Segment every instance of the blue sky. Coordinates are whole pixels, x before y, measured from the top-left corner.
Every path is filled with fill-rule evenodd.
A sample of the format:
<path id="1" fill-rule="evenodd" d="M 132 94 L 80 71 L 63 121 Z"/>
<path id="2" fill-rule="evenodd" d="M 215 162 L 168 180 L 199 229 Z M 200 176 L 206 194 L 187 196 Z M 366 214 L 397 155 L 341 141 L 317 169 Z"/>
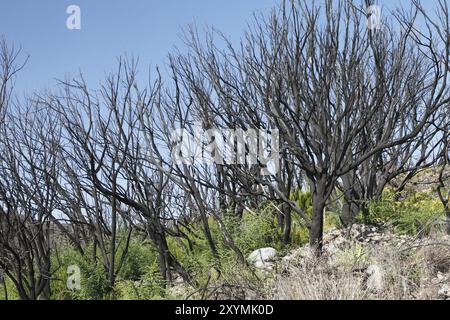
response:
<path id="1" fill-rule="evenodd" d="M 218 0 L 135 0 L 129 1 L 107 0 L 53 0 L 1 0 L 0 9 L 0 32 L 8 41 L 22 46 L 23 52 L 30 55 L 30 60 L 15 83 L 18 91 L 40 89 L 55 83 L 53 79 L 76 73 L 81 69 L 89 81 L 98 81 L 107 73 L 114 69 L 117 57 L 125 53 L 139 57 L 141 67 L 164 63 L 167 54 L 175 46 L 183 47 L 180 38 L 182 27 L 195 21 L 198 26 L 213 25 L 237 39 L 242 32 L 246 22 L 255 10 L 266 11 L 279 1 L 273 0 L 247 0 L 243 1 L 233 0 L 222 1 Z M 72 4 L 77 4 L 81 9 L 81 30 L 67 30 L 66 25 L 67 14 L 65 9 Z"/>
<path id="2" fill-rule="evenodd" d="M 70 74 L 74 75 L 81 69 L 89 83 L 95 85 L 108 73 L 114 70 L 118 56 L 126 53 L 139 58 L 141 70 L 144 74 L 148 66 L 161 65 L 165 63 L 167 54 L 176 46 L 182 49 L 184 45 L 180 39 L 182 27 L 194 22 L 200 27 L 208 25 L 212 25 L 237 41 L 254 11 L 268 12 L 272 7 L 280 3 L 280 0 L 135 0 L 128 1 L 106 0 L 1 0 L 0 9 L 0 36 L 3 35 L 9 43 L 22 46 L 23 52 L 30 55 L 30 60 L 16 82 L 16 92 L 30 92 L 52 86 L 57 78 L 61 79 Z M 82 30 L 67 30 L 66 25 L 67 14 L 65 9 L 72 4 L 77 4 L 81 9 Z M 400 0 L 378 1 L 383 5 L 391 7 Z"/>

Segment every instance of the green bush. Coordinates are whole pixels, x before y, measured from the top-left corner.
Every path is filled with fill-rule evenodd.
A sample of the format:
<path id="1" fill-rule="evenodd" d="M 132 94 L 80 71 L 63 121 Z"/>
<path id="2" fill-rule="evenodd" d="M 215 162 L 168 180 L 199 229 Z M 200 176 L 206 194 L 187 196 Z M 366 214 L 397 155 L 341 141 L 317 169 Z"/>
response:
<path id="1" fill-rule="evenodd" d="M 158 254 L 151 244 L 141 240 L 137 238 L 133 238 L 130 242 L 128 250 L 124 264 L 121 269 L 118 275 L 118 279 L 136 281 L 142 278 L 148 271 L 149 266 L 154 267 L 157 262 Z M 120 257 L 122 254 L 124 249 L 123 246 L 120 246 L 118 256 Z"/>
<path id="2" fill-rule="evenodd" d="M 126 300 L 154 300 L 163 299 L 166 295 L 166 293 L 163 280 L 160 275 L 158 268 L 157 261 L 148 266 L 146 271 L 138 281 L 128 280 L 117 280 L 115 288 L 115 294 L 117 299 Z"/>
<path id="3" fill-rule="evenodd" d="M 53 274 L 54 279 L 51 283 L 52 295 L 52 299 L 97 300 L 113 298 L 113 291 L 109 284 L 105 268 L 100 259 L 94 259 L 91 253 L 93 248 L 87 247 L 83 256 L 69 245 L 58 249 L 58 256 L 52 256 L 52 265 L 54 269 Z M 68 267 L 72 265 L 76 266 L 80 268 L 80 290 L 69 290 L 66 283 L 69 276 Z"/>
<path id="4" fill-rule="evenodd" d="M 335 258 L 335 262 L 337 265 L 349 267 L 353 269 L 360 269 L 367 266 L 369 262 L 369 258 L 368 254 L 362 245 L 358 243 L 353 243 L 350 247 L 337 251 Z"/>
<path id="5" fill-rule="evenodd" d="M 19 300 L 20 298 L 14 285 L 12 281 L 6 276 L 4 276 L 3 282 L 0 282 L 0 300 L 4 300 L 6 299 L 5 290 L 5 286 L 6 288 L 7 293 L 8 297 L 8 300 Z"/>
<path id="6" fill-rule="evenodd" d="M 309 231 L 308 229 L 303 222 L 298 219 L 293 219 L 291 233 L 291 245 L 294 246 L 301 246 L 309 242 Z"/>
<path id="7" fill-rule="evenodd" d="M 84 257 L 81 261 L 80 259 L 79 264 L 81 271 L 81 290 L 77 291 L 74 291 L 74 298 L 78 299 L 87 300 L 98 300 L 111 298 L 112 288 L 110 288 L 105 269 L 100 260 L 94 261 L 92 259 Z"/>
<path id="8" fill-rule="evenodd" d="M 234 238 L 236 245 L 241 249 L 244 254 L 248 254 L 254 250 L 260 248 L 270 246 L 277 248 L 277 249 L 281 247 L 279 239 L 279 229 L 276 222 L 276 218 L 273 214 L 271 210 L 267 209 L 259 212 L 250 212 L 246 211 L 243 215 L 241 220 L 237 220 L 233 218 L 229 218 L 227 226 L 233 225 L 232 234 Z"/>
<path id="9" fill-rule="evenodd" d="M 290 197 L 290 201 L 291 200 L 296 202 L 298 207 L 304 212 L 305 212 L 307 216 L 311 218 L 313 209 L 312 195 L 310 190 L 305 191 L 297 190 L 293 192 L 292 192 Z"/>
<path id="10" fill-rule="evenodd" d="M 442 205 L 436 197 L 430 193 L 425 192 L 415 193 L 401 200 L 396 199 L 400 196 L 392 193 L 386 192 L 380 200 L 372 201 L 368 203 L 368 215 L 364 217 L 361 215 L 358 216 L 358 220 L 373 224 L 387 223 L 393 226 L 395 232 L 399 234 L 419 235 L 425 235 L 429 233 L 435 221 L 443 215 Z"/>

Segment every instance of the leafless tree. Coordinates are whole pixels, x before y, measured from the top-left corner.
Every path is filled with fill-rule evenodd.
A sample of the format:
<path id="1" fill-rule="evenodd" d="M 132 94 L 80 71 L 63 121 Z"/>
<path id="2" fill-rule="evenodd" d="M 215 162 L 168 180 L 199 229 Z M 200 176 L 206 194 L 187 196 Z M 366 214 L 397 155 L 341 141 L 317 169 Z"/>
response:
<path id="1" fill-rule="evenodd" d="M 163 279 L 170 282 L 174 271 L 182 276 L 186 281 L 190 281 L 191 277 L 170 251 L 167 242 L 169 223 L 174 219 L 171 213 L 172 192 L 170 180 L 170 168 L 164 168 L 156 141 L 153 118 L 157 116 L 155 105 L 159 104 L 160 84 L 158 79 L 152 87 L 141 91 L 136 84 L 136 63 L 132 60 L 119 60 L 118 71 L 110 76 L 99 91 L 90 91 L 82 78 L 63 82 L 61 94 L 44 98 L 40 101 L 59 114 L 59 121 L 63 128 L 63 138 L 67 143 L 62 146 L 62 153 L 71 189 L 75 188 L 76 192 L 65 192 L 65 194 L 79 194 L 78 199 L 66 200 L 75 203 L 75 208 L 83 204 L 83 210 L 80 214 L 74 213 L 70 215 L 80 220 L 86 220 L 95 234 L 95 241 L 99 249 L 108 274 L 111 285 L 124 262 L 133 228 L 145 231 L 159 253 L 160 272 Z M 119 261 L 115 261 L 118 241 L 125 241 L 125 248 Z M 117 235 L 119 222 L 126 235 L 125 239 L 119 239 Z"/>
<path id="2" fill-rule="evenodd" d="M 56 170 L 56 160 L 54 146 L 42 142 L 51 140 L 55 133 L 49 125 L 50 116 L 40 113 L 30 101 L 24 105 L 18 103 L 14 96 L 12 81 L 17 73 L 24 67 L 26 60 L 19 64 L 20 50 L 7 45 L 6 40 L 2 39 L 0 43 L 0 62 L 1 66 L 0 81 L 0 151 L 0 267 L 4 270 L 4 274 L 13 282 L 21 299 L 49 298 L 51 273 L 50 259 L 52 243 L 54 234 L 50 222 L 50 216 L 54 213 L 56 195 L 49 178 L 40 168 L 45 167 L 52 171 Z"/>
<path id="3" fill-rule="evenodd" d="M 57 175 L 58 165 L 56 149 L 57 144 L 48 144 L 43 142 L 53 141 L 53 137 L 58 137 L 58 133 L 53 130 L 50 124 L 52 120 L 49 115 L 41 112 L 32 105 L 15 106 L 13 113 L 8 112 L 6 116 L 7 121 L 2 130 L 2 136 L 7 138 L 0 143 L 2 152 L 0 156 L 0 249 L 1 255 L 0 264 L 8 277 L 14 284 L 21 298 L 25 299 L 50 298 L 50 282 L 53 271 L 51 267 L 51 255 L 57 239 L 57 234 L 52 226 L 52 216 L 56 214 L 56 201 L 57 193 L 52 183 L 52 177 Z M 45 172 L 51 172 L 51 177 Z"/>
<path id="4" fill-rule="evenodd" d="M 298 169 L 290 172 L 304 172 L 313 195 L 313 213 L 311 221 L 289 198 L 288 188 L 281 189 L 275 177 L 254 179 L 269 188 L 305 220 L 310 229 L 310 244 L 321 252 L 324 208 L 340 179 L 363 164 L 373 165 L 371 159 L 386 155 L 390 150 L 405 151 L 406 144 L 412 145 L 438 110 L 443 108 L 450 102 L 447 81 L 449 73 L 448 10 L 445 2 L 440 2 L 440 25 L 432 22 L 418 3 L 413 4 L 411 17 L 402 11 L 395 16 L 398 22 L 395 26 L 385 21 L 382 31 L 369 30 L 366 25 L 366 6 L 358 7 L 349 1 L 324 1 L 323 7 L 301 3 L 290 6 L 282 6 L 267 19 L 258 18 L 238 48 L 222 37 L 228 50 L 219 50 L 213 38 L 218 32 L 211 32 L 206 41 L 200 40 L 195 30 L 190 30 L 188 41 L 191 49 L 187 55 L 180 55 L 177 59 L 178 82 L 185 84 L 188 89 L 186 105 L 194 107 L 207 128 L 212 125 L 220 127 L 253 126 L 259 128 L 276 128 L 280 130 L 281 152 L 287 149 L 292 156 L 291 165 Z M 426 35 L 416 29 L 415 22 L 419 15 L 425 18 L 429 31 Z M 249 176 L 247 171 L 241 169 L 240 174 Z M 427 141 L 426 135 L 421 141 Z"/>
<path id="5" fill-rule="evenodd" d="M 370 29 L 366 26 L 368 1 L 326 0 L 320 3 L 284 2 L 266 17 L 257 15 L 237 47 L 219 31 L 211 30 L 203 40 L 193 26 L 186 31 L 187 53 L 174 52 L 169 57 L 169 79 L 164 82 L 158 68 L 147 85 L 138 85 L 138 62 L 133 59 L 119 59 L 117 70 L 107 77 L 99 89 L 90 88 L 82 76 L 59 82 L 57 89 L 22 99 L 14 98 L 12 80 L 24 65 L 19 63 L 20 51 L 0 41 L 0 267 L 14 284 L 22 299 L 49 298 L 52 274 L 58 267 L 51 259 L 61 241 L 67 241 L 80 253 L 103 265 L 111 290 L 125 264 L 132 237 L 136 234 L 145 235 L 158 253 L 160 274 L 165 283 L 170 284 L 177 273 L 187 282 L 194 283 L 194 277 L 173 252 L 169 240 L 174 239 L 190 256 L 197 237 L 206 240 L 215 267 L 220 270 L 222 245 L 232 250 L 241 266 L 248 263 L 229 229 L 228 219 L 239 219 L 248 211 L 257 211 L 269 205 L 278 220 L 282 244 L 290 243 L 292 219 L 297 215 L 309 229 L 310 245 L 317 254 L 321 253 L 325 209 L 339 203 L 340 218 L 345 226 L 351 226 L 358 212 L 367 213 L 366 201 L 379 198 L 388 185 L 400 192 L 421 169 L 437 166 L 440 171 L 437 192 L 450 222 L 450 214 L 446 175 L 449 164 L 450 46 L 450 20 L 448 6 L 444 0 L 438 1 L 438 19 L 431 17 L 416 0 L 405 10 L 397 10 L 384 19 L 380 29 Z M 199 140 L 194 154 L 178 148 L 187 138 L 176 134 L 179 130 Z M 305 212 L 295 195 L 308 189 L 312 196 L 312 214 Z M 240 162 L 235 155 L 229 160 L 218 147 L 219 140 L 232 153 L 242 152 Z M 245 143 L 239 144 L 236 132 L 245 135 Z M 204 162 L 204 152 L 213 157 Z M 264 140 L 260 134 L 266 134 L 272 138 Z"/>
<path id="6" fill-rule="evenodd" d="M 0 123 L 4 122 L 4 114 L 10 101 L 14 97 L 12 96 L 13 90 L 13 86 L 12 82 L 17 73 L 21 71 L 26 63 L 28 59 L 22 59 L 25 61 L 19 61 L 21 58 L 21 49 L 8 44 L 5 38 L 0 37 Z"/>

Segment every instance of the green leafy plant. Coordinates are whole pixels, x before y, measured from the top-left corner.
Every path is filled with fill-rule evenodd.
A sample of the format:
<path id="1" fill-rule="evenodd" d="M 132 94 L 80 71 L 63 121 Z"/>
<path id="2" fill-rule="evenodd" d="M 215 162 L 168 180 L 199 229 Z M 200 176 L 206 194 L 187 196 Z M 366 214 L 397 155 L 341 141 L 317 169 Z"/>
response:
<path id="1" fill-rule="evenodd" d="M 424 235 L 428 234 L 433 226 L 433 222 L 442 217 L 443 213 L 442 206 L 439 201 L 435 196 L 428 192 L 420 192 L 412 194 L 401 200 L 397 200 L 400 196 L 393 193 L 386 192 L 380 200 L 372 201 L 368 203 L 368 215 L 363 218 L 360 214 L 357 218 L 361 221 L 365 221 L 371 224 L 390 223 L 393 227 L 395 232 L 399 234 L 404 234 L 415 235 L 419 234 Z"/>

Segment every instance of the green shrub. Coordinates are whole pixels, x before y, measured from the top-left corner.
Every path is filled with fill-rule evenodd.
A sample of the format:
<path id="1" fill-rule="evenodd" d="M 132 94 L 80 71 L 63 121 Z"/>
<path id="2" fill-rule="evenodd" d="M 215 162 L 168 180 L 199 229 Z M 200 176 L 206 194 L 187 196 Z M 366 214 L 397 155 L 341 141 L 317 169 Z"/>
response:
<path id="1" fill-rule="evenodd" d="M 272 211 L 268 209 L 257 212 L 250 212 L 246 211 L 243 215 L 241 220 L 237 220 L 232 218 L 228 220 L 227 226 L 233 225 L 232 232 L 236 245 L 241 249 L 244 254 L 248 254 L 254 250 L 264 247 L 271 246 L 279 249 L 281 246 L 279 239 L 279 228 L 277 225 L 276 218 Z"/>
<path id="2" fill-rule="evenodd" d="M 52 298 L 57 299 L 96 300 L 111 298 L 112 288 L 110 288 L 105 269 L 100 259 L 94 260 L 91 254 L 92 250 L 89 246 L 86 250 L 86 254 L 82 255 L 68 244 L 58 249 L 58 256 L 54 255 L 52 259 L 53 276 L 54 280 L 51 282 Z M 80 290 L 69 290 L 66 283 L 69 276 L 67 272 L 70 265 L 76 266 L 80 268 Z"/>
<path id="3" fill-rule="evenodd" d="M 155 263 L 157 267 L 157 262 L 158 254 L 151 244 L 141 240 L 137 238 L 133 238 L 130 242 L 125 260 L 123 265 L 118 275 L 118 279 L 137 281 L 148 272 L 149 265 L 150 266 L 154 267 Z M 119 252 L 118 256 L 121 256 L 124 249 L 122 245 L 118 250 Z"/>
<path id="4" fill-rule="evenodd" d="M 312 197 L 311 191 L 307 190 L 308 191 L 295 190 L 297 191 L 292 192 L 290 197 L 290 201 L 291 200 L 296 202 L 298 207 L 304 212 L 305 212 L 308 217 L 312 217 L 313 206 Z"/>
<path id="5" fill-rule="evenodd" d="M 380 200 L 368 202 L 368 214 L 366 217 L 358 216 L 358 221 L 364 221 L 370 224 L 388 223 L 393 226 L 395 233 L 402 234 L 416 235 L 418 234 L 425 235 L 429 233 L 435 220 L 439 218 L 443 215 L 442 205 L 436 197 L 429 193 L 424 192 L 416 193 L 401 200 L 397 200 L 398 195 L 392 193 L 386 192 Z"/>
<path id="6" fill-rule="evenodd" d="M 82 258 L 80 254 L 74 249 L 69 245 L 63 245 L 58 248 L 58 250 L 52 254 L 51 258 L 52 274 L 51 289 L 52 299 L 59 300 L 69 300 L 74 298 L 74 292 L 67 288 L 67 282 L 69 275 L 67 272 L 70 265 L 78 265 L 78 261 Z"/>
<path id="7" fill-rule="evenodd" d="M 325 232 L 332 228 L 341 228 L 342 226 L 339 214 L 334 212 L 327 211 L 325 212 L 324 221 L 324 230 Z"/>
<path id="8" fill-rule="evenodd" d="M 0 282 L 0 300 L 4 300 L 6 299 L 5 290 L 5 286 L 7 292 L 8 300 L 19 300 L 20 298 L 15 287 L 13 282 L 5 275 L 3 281 L 4 282 Z"/>
<path id="9" fill-rule="evenodd" d="M 358 243 L 356 243 L 347 248 L 337 251 L 335 256 L 335 260 L 336 264 L 342 266 L 349 267 L 353 269 L 360 269 L 366 266 L 369 262 L 369 258 L 368 254 L 362 245 Z"/>
<path id="10" fill-rule="evenodd" d="M 303 222 L 298 219 L 293 219 L 291 233 L 291 245 L 294 246 L 301 246 L 309 242 L 309 231 L 308 229 Z"/>
<path id="11" fill-rule="evenodd" d="M 164 283 L 159 272 L 158 267 L 157 261 L 149 265 L 139 281 L 127 280 L 117 280 L 115 287 L 115 294 L 117 299 L 126 300 L 155 300 L 162 299 L 166 296 L 166 292 L 164 287 Z"/>
<path id="12" fill-rule="evenodd" d="M 81 277 L 81 290 L 73 292 L 76 299 L 89 300 L 96 300 L 107 299 L 111 296 L 112 291 L 110 287 L 105 269 L 101 262 L 98 260 L 94 262 L 92 259 L 86 258 L 80 261 Z"/>

